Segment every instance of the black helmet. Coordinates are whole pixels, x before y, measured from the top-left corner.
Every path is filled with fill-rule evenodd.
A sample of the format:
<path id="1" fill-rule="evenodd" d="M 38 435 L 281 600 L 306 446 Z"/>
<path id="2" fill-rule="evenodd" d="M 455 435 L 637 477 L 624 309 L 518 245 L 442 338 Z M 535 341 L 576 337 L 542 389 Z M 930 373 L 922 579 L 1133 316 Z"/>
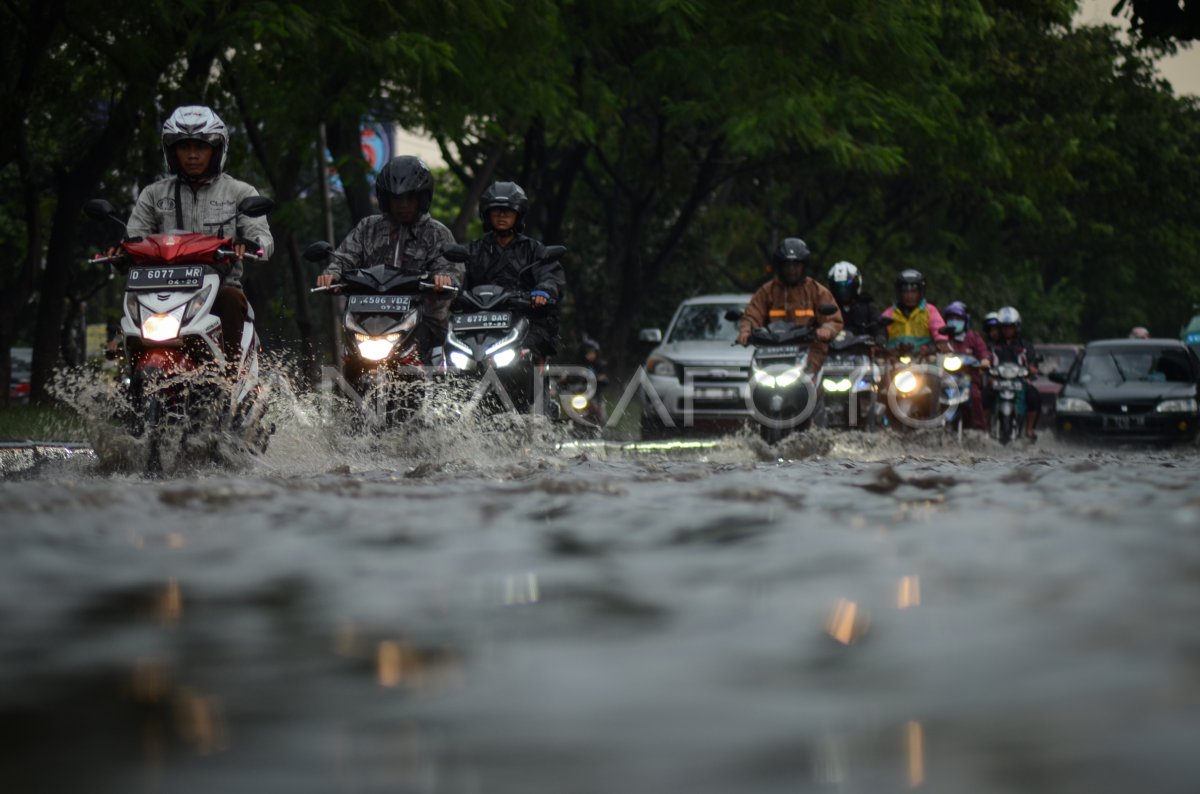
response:
<path id="1" fill-rule="evenodd" d="M 905 286 L 915 286 L 919 291 L 920 296 L 923 300 L 926 290 L 926 282 L 924 277 L 919 271 L 910 268 L 901 271 L 896 278 L 895 284 L 897 299 Z"/>
<path id="2" fill-rule="evenodd" d="M 522 232 L 524 228 L 524 220 L 529 208 L 529 200 L 523 188 L 515 182 L 496 182 L 489 186 L 481 197 L 479 205 L 479 213 L 485 231 L 491 231 L 492 227 L 488 215 L 489 210 L 496 208 L 503 208 L 512 210 L 517 213 L 517 221 L 513 228 L 515 232 Z"/>
<path id="3" fill-rule="evenodd" d="M 413 156 L 400 156 L 392 159 L 383 167 L 376 178 L 375 187 L 376 196 L 381 210 L 384 214 L 388 213 L 388 199 L 412 192 L 418 193 L 419 213 L 423 215 L 429 211 L 434 191 L 434 179 L 429 169 L 420 158 Z"/>
<path id="4" fill-rule="evenodd" d="M 809 247 L 802 239 L 793 237 L 782 240 L 772 256 L 772 264 L 776 266 L 788 262 L 806 262 L 811 254 Z"/>

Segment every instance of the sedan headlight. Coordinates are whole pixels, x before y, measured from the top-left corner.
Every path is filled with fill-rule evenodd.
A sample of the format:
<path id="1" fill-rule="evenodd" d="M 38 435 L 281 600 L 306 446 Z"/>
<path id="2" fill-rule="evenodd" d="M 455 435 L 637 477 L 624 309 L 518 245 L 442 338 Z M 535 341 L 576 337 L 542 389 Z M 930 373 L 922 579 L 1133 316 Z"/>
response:
<path id="1" fill-rule="evenodd" d="M 1088 413 L 1093 411 L 1092 405 L 1086 400 L 1080 398 L 1068 397 L 1059 397 L 1056 401 L 1056 409 L 1058 412 L 1077 413 Z"/>
<path id="2" fill-rule="evenodd" d="M 370 361 L 381 361 L 387 358 L 400 338 L 398 333 L 389 334 L 383 337 L 373 337 L 356 333 L 355 338 L 360 356 L 364 359 Z"/>
<path id="3" fill-rule="evenodd" d="M 1156 408 L 1156 412 L 1167 413 L 1197 413 L 1198 409 L 1198 404 L 1196 399 L 1192 398 L 1174 399 L 1161 401 Z"/>
<path id="4" fill-rule="evenodd" d="M 652 358 L 647 361 L 647 369 L 650 374 L 668 377 L 677 377 L 677 370 L 675 364 L 668 359 Z"/>
<path id="5" fill-rule="evenodd" d="M 516 350 L 511 348 L 496 352 L 492 359 L 495 366 L 499 368 L 506 367 L 514 361 L 517 355 Z"/>
<path id="6" fill-rule="evenodd" d="M 178 338 L 181 325 L 180 320 L 171 314 L 157 313 L 148 316 L 142 321 L 141 330 L 143 338 L 152 341 L 168 341 Z"/>

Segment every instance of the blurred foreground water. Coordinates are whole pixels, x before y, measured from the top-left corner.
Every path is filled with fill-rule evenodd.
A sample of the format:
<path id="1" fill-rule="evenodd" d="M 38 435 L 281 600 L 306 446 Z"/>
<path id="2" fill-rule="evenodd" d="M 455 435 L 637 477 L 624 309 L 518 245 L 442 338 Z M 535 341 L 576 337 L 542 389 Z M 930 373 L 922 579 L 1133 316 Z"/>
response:
<path id="1" fill-rule="evenodd" d="M 691 448 L 640 450 L 566 443 L 551 433 L 472 434 L 459 426 L 415 435 L 353 436 L 311 418 L 282 425 L 265 458 L 233 467 L 199 466 L 151 481 L 86 454 L 39 458 L 0 479 L 0 788 L 9 792 L 746 792 L 1071 792 L 1200 790 L 1200 537 L 1199 457 L 1194 448 L 1160 452 L 995 446 L 985 439 L 815 433 L 771 451 L 749 436 Z"/>

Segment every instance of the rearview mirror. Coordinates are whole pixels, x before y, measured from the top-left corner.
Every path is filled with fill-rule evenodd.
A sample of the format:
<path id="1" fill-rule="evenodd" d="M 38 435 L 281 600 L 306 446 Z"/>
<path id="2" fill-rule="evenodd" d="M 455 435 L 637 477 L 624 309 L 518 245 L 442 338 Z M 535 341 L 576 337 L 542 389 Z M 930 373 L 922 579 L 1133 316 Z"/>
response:
<path id="1" fill-rule="evenodd" d="M 319 241 L 308 245 L 302 255 L 307 261 L 317 262 L 325 260 L 333 253 L 334 249 L 330 243 L 325 241 Z"/>
<path id="2" fill-rule="evenodd" d="M 733 309 L 728 309 L 724 315 L 724 319 L 730 322 L 739 322 L 742 316 L 743 312 Z"/>
<path id="3" fill-rule="evenodd" d="M 239 214 L 249 217 L 262 217 L 267 215 L 275 209 L 276 203 L 270 198 L 263 196 L 249 196 L 242 200 L 237 207 Z"/>
<path id="4" fill-rule="evenodd" d="M 83 208 L 84 212 L 89 218 L 99 221 L 104 221 L 115 218 L 116 211 L 112 204 L 103 199 L 93 199 L 87 201 Z"/>
<path id="5" fill-rule="evenodd" d="M 545 247 L 542 259 L 543 261 L 548 262 L 556 261 L 562 257 L 567 251 L 566 246 L 556 245 Z"/>
<path id="6" fill-rule="evenodd" d="M 451 262 L 464 263 L 469 260 L 469 252 L 467 248 L 460 244 L 451 244 L 441 251 L 441 256 Z"/>
<path id="7" fill-rule="evenodd" d="M 662 329 L 652 328 L 648 328 L 640 330 L 638 338 L 639 342 L 653 344 L 661 344 L 663 340 Z"/>

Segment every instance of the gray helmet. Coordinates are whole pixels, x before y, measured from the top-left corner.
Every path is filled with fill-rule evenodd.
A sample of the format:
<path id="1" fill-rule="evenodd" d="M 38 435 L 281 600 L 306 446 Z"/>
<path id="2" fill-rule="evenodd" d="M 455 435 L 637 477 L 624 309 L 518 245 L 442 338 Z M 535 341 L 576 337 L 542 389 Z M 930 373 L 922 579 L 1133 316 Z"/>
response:
<path id="1" fill-rule="evenodd" d="M 895 280 L 896 295 L 898 300 L 905 287 L 916 287 L 919 291 L 920 297 L 924 300 L 926 292 L 926 281 L 924 276 L 920 272 L 911 268 L 900 271 Z"/>
<path id="2" fill-rule="evenodd" d="M 524 230 L 524 220 L 529 208 L 529 200 L 523 188 L 515 182 L 496 182 L 489 186 L 481 197 L 479 205 L 479 213 L 485 231 L 491 231 L 492 227 L 488 215 L 490 209 L 501 208 L 509 209 L 517 212 L 517 221 L 513 228 L 516 233 Z"/>
<path id="3" fill-rule="evenodd" d="M 189 140 L 197 140 L 208 144 L 215 148 L 208 175 L 214 175 L 224 172 L 228 150 L 228 132 L 225 124 L 213 110 L 205 106 L 183 106 L 176 109 L 163 125 L 161 138 L 164 157 L 168 172 L 176 175 L 180 173 L 180 163 L 174 152 L 174 146 L 182 141 Z"/>
<path id="4" fill-rule="evenodd" d="M 434 190 L 434 179 L 429 169 L 420 158 L 413 156 L 400 156 L 392 159 L 383 167 L 376 178 L 375 185 L 376 196 L 381 210 L 384 214 L 388 213 L 389 199 L 408 193 L 417 193 L 418 197 L 420 215 L 428 212 L 431 204 Z"/>

